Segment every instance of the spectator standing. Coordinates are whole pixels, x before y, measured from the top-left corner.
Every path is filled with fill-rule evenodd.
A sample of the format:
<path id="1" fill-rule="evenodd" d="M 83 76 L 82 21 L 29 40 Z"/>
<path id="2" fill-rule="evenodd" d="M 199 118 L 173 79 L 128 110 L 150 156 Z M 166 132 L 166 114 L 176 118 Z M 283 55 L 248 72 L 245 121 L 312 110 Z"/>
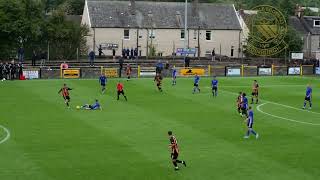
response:
<path id="1" fill-rule="evenodd" d="M 102 47 L 100 44 L 98 49 L 99 55 L 100 58 L 102 55 L 103 53 L 104 55 Z"/>
<path id="2" fill-rule="evenodd" d="M 215 57 L 216 53 L 215 55 L 215 49 L 213 49 L 212 52 L 212 61 L 215 61 Z"/>
<path id="3" fill-rule="evenodd" d="M 124 61 L 123 57 L 124 58 L 122 55 L 119 59 L 119 78 L 121 78 L 123 66 Z"/>
<path id="4" fill-rule="evenodd" d="M 33 50 L 32 57 L 32 66 L 35 66 L 36 64 L 37 55 L 35 50 Z"/>
<path id="5" fill-rule="evenodd" d="M 13 80 L 16 78 L 16 75 L 17 69 L 16 65 L 13 60 L 12 63 L 10 65 L 10 79 Z"/>
<path id="6" fill-rule="evenodd" d="M 3 64 L 4 63 L 0 62 L 0 80 L 3 80 Z"/>
<path id="7" fill-rule="evenodd" d="M 187 54 L 187 56 L 185 56 L 185 67 L 190 67 L 190 58 Z"/>
<path id="8" fill-rule="evenodd" d="M 134 59 L 134 50 L 135 49 L 131 48 L 130 55 L 130 59 Z"/>
<path id="9" fill-rule="evenodd" d="M 116 52 L 115 48 L 114 50 L 113 48 L 112 51 L 113 58 L 115 61 Z"/>
<path id="10" fill-rule="evenodd" d="M 19 63 L 18 66 L 19 70 L 18 71 L 19 77 L 20 79 L 23 75 L 23 64 Z"/>
<path id="11" fill-rule="evenodd" d="M 139 58 L 137 58 L 138 56 L 138 49 L 136 47 L 134 50 L 134 58 L 137 59 Z"/>
<path id="12" fill-rule="evenodd" d="M 95 54 L 96 53 L 92 50 L 91 52 L 90 50 L 89 56 L 89 60 L 91 68 L 93 65 L 94 67 Z"/>
<path id="13" fill-rule="evenodd" d="M 130 57 L 130 52 L 129 48 L 126 49 L 126 54 L 128 60 Z"/>
<path id="14" fill-rule="evenodd" d="M 19 62 L 23 63 L 24 59 L 24 48 L 22 47 L 21 46 L 18 50 L 18 56 Z"/>

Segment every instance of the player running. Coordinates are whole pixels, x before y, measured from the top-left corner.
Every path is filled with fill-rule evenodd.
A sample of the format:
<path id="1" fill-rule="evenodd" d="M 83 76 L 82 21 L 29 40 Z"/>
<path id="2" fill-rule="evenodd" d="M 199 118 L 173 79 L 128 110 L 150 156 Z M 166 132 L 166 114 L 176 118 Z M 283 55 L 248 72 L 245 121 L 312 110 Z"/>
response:
<path id="1" fill-rule="evenodd" d="M 200 81 L 200 77 L 196 74 L 195 73 L 194 82 L 193 95 L 196 91 L 196 90 L 200 93 L 199 83 Z"/>
<path id="2" fill-rule="evenodd" d="M 303 107 L 301 108 L 305 109 L 306 107 L 307 102 L 309 102 L 309 109 L 312 109 L 312 88 L 310 84 L 308 84 L 306 90 L 306 94 Z"/>
<path id="3" fill-rule="evenodd" d="M 250 134 L 253 133 L 251 134 L 255 135 L 255 136 L 257 140 L 259 136 L 260 135 L 253 130 L 254 117 L 253 119 L 254 115 L 253 111 L 251 107 L 251 105 L 249 108 L 247 121 L 247 125 L 248 129 L 246 135 L 244 137 L 245 139 L 249 138 Z"/>
<path id="4" fill-rule="evenodd" d="M 240 115 L 242 115 L 241 109 L 242 97 L 242 92 L 239 92 L 239 94 L 236 101 L 237 105 L 237 110 Z"/>
<path id="5" fill-rule="evenodd" d="M 172 84 L 173 86 L 176 85 L 177 71 L 177 69 L 175 68 L 173 68 L 172 75 Z"/>
<path id="6" fill-rule="evenodd" d="M 255 103 L 254 102 L 254 97 L 256 100 L 256 104 L 258 104 L 258 100 L 259 90 L 259 86 L 257 82 L 257 80 L 254 80 L 252 87 L 252 93 L 251 104 Z"/>
<path id="7" fill-rule="evenodd" d="M 119 100 L 120 93 L 121 94 L 122 94 L 126 101 L 127 101 L 127 97 L 125 95 L 124 91 L 124 87 L 122 83 L 120 82 L 118 82 L 117 87 L 117 100 Z"/>
<path id="8" fill-rule="evenodd" d="M 102 90 L 101 89 L 102 94 L 104 94 L 106 90 L 106 88 L 107 78 L 104 74 L 99 77 L 99 82 L 101 86 Z"/>
<path id="9" fill-rule="evenodd" d="M 73 90 L 70 88 L 66 86 L 68 85 L 64 84 L 62 88 L 58 91 L 58 94 L 62 93 L 61 94 L 63 97 L 68 108 L 70 108 L 69 103 L 70 103 L 70 99 L 69 90 Z"/>
<path id="10" fill-rule="evenodd" d="M 168 131 L 169 141 L 170 139 L 170 144 L 169 146 L 171 150 L 171 156 L 172 162 L 175 168 L 175 170 L 179 170 L 179 168 L 177 164 L 177 163 L 181 163 L 185 166 L 186 166 L 186 162 L 184 161 L 178 160 L 179 152 L 179 148 L 177 142 L 177 140 L 173 134 L 172 131 Z"/>
<path id="11" fill-rule="evenodd" d="M 99 100 L 95 100 L 95 103 L 92 105 L 86 104 L 80 107 L 81 109 L 88 110 L 102 110 L 102 108 L 99 102 L 97 101 Z"/>
<path id="12" fill-rule="evenodd" d="M 132 69 L 130 65 L 131 64 L 127 64 L 126 70 L 127 80 L 128 82 L 130 80 L 131 76 Z"/>
<path id="13" fill-rule="evenodd" d="M 248 117 L 247 111 L 248 109 L 248 100 L 246 96 L 246 93 L 242 93 L 241 106 L 242 113 L 241 114 L 244 118 L 244 116 Z"/>
<path id="14" fill-rule="evenodd" d="M 217 96 L 218 91 L 217 93 L 218 90 L 218 81 L 215 76 L 214 77 L 211 83 L 212 87 L 212 93 L 214 97 L 218 97 Z"/>
<path id="15" fill-rule="evenodd" d="M 160 92 L 162 92 L 161 81 L 162 83 L 162 77 L 160 73 L 157 73 L 154 79 L 154 80 L 156 83 L 157 87 Z"/>

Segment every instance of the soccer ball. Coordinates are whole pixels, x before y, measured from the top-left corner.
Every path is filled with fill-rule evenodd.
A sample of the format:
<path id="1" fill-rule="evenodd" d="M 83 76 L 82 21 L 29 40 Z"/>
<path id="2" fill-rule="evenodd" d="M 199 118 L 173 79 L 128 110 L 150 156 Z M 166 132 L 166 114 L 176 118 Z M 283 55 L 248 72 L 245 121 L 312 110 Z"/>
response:
<path id="1" fill-rule="evenodd" d="M 76 106 L 76 110 L 77 108 L 79 111 L 80 107 L 81 106 Z"/>

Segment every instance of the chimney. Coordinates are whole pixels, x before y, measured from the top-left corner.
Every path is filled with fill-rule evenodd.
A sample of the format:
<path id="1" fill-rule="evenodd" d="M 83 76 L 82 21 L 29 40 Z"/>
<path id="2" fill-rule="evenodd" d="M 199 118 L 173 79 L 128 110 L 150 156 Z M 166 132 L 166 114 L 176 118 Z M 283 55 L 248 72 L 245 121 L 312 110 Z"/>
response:
<path id="1" fill-rule="evenodd" d="M 192 15 L 193 17 L 197 17 L 198 16 L 199 8 L 199 0 L 193 0 L 192 5 Z"/>
<path id="2" fill-rule="evenodd" d="M 295 16 L 296 16 L 301 19 L 303 17 L 304 11 L 302 7 L 298 4 L 296 4 L 295 9 Z"/>
<path id="3" fill-rule="evenodd" d="M 131 15 L 135 15 L 136 6 L 135 5 L 135 0 L 130 0 L 129 8 L 130 12 Z"/>

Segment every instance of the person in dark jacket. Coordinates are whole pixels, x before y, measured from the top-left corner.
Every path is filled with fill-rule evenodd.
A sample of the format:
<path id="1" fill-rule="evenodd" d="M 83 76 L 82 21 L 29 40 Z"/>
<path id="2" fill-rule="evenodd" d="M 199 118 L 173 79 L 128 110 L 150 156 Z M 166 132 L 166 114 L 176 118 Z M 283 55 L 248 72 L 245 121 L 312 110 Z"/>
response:
<path id="1" fill-rule="evenodd" d="M 89 56 L 90 66 L 94 66 L 95 53 L 92 49 L 92 51 L 90 51 Z"/>
<path id="2" fill-rule="evenodd" d="M 35 66 L 36 64 L 37 55 L 35 50 L 33 50 L 32 57 L 32 66 Z"/>
<path id="3" fill-rule="evenodd" d="M 119 78 L 121 78 L 123 66 L 124 60 L 122 55 L 119 59 Z"/>

